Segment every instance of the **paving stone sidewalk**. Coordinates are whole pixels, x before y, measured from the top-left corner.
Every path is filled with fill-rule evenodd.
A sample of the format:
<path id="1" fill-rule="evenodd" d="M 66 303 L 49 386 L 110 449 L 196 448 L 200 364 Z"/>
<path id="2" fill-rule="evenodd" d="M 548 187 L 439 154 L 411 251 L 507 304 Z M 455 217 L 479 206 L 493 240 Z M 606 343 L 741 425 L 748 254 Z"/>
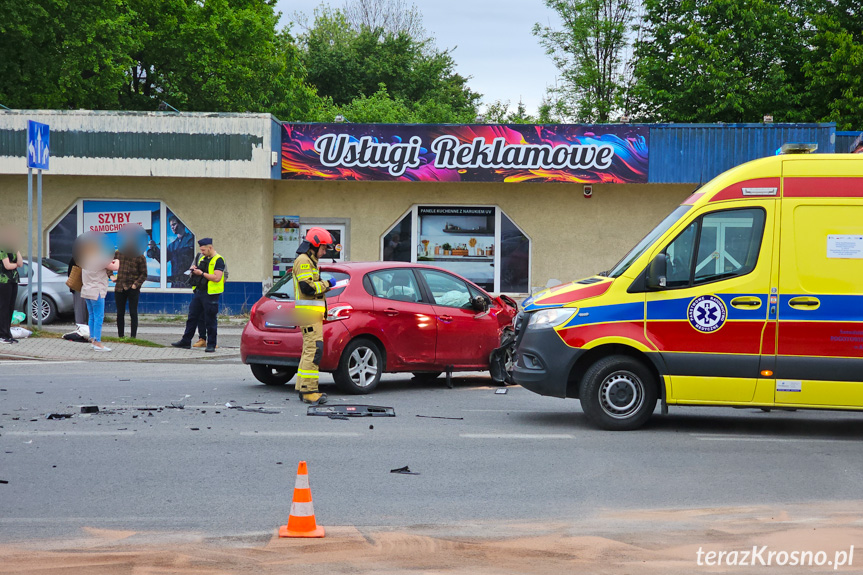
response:
<path id="1" fill-rule="evenodd" d="M 22 338 L 17 344 L 0 344 L 0 360 L 46 360 L 114 362 L 167 361 L 204 361 L 216 359 L 239 358 L 239 349 L 235 348 L 218 349 L 213 353 L 205 353 L 202 348 L 188 350 L 169 347 L 158 348 L 118 343 L 106 343 L 112 352 L 97 352 L 88 344 L 53 338 Z"/>

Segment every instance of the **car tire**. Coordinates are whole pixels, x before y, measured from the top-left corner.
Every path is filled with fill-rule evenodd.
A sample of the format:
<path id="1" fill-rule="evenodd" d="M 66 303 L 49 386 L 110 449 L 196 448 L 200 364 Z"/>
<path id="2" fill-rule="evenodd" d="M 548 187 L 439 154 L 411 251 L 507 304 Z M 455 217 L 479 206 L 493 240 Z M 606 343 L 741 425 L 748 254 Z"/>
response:
<path id="1" fill-rule="evenodd" d="M 441 376 L 443 372 L 438 371 L 436 372 L 413 372 L 414 378 L 421 383 L 428 383 L 432 382 Z"/>
<path id="2" fill-rule="evenodd" d="M 361 338 L 352 341 L 346 346 L 341 356 L 337 370 L 333 374 L 336 385 L 344 392 L 351 394 L 365 394 L 371 392 L 377 387 L 384 369 L 383 356 L 377 344 L 369 339 Z"/>
<path id="3" fill-rule="evenodd" d="M 42 324 L 49 324 L 54 322 L 58 315 L 57 306 L 51 298 L 43 294 L 42 305 Z M 38 300 L 35 293 L 33 296 L 31 311 L 31 315 L 34 325 L 38 323 L 38 314 L 37 310 L 38 306 Z M 26 298 L 24 304 L 26 308 Z"/>
<path id="4" fill-rule="evenodd" d="M 265 385 L 278 386 L 288 383 L 297 373 L 297 367 L 289 366 L 279 366 L 259 364 L 250 364 L 251 371 L 257 380 Z"/>
<path id="5" fill-rule="evenodd" d="M 658 395 L 658 385 L 651 371 L 641 362 L 628 356 L 619 355 L 602 358 L 588 368 L 585 374 L 580 391 L 580 398 L 582 409 L 589 420 L 602 429 L 619 431 L 636 429 L 644 425 L 650 418 L 655 408 Z"/>

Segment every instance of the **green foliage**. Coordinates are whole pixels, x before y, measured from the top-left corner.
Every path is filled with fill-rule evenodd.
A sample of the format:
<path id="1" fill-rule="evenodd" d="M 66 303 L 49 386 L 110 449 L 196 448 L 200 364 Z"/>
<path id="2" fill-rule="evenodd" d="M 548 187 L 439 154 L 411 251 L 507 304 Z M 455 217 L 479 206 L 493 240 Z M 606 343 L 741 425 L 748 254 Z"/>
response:
<path id="1" fill-rule="evenodd" d="M 645 121 L 704 122 L 759 122 L 764 115 L 772 115 L 775 121 L 809 122 L 834 121 L 841 130 L 863 127 L 863 13 L 856 3 L 849 0 L 644 0 L 645 17 L 641 27 L 642 39 L 635 44 L 635 83 L 631 95 L 637 106 L 634 115 Z"/>
<path id="2" fill-rule="evenodd" d="M 322 7 L 316 10 L 313 25 L 299 38 L 302 51 L 301 59 L 307 71 L 308 81 L 316 87 L 320 95 L 331 100 L 333 105 L 352 122 L 360 121 L 356 117 L 369 118 L 361 121 L 390 121 L 383 118 L 411 118 L 418 122 L 467 122 L 475 120 L 480 96 L 467 86 L 467 79 L 455 72 L 455 64 L 450 52 L 435 49 L 429 39 L 414 38 L 406 31 L 388 31 L 383 28 L 372 29 L 362 24 L 358 27 L 351 25 L 342 11 Z"/>
<path id="3" fill-rule="evenodd" d="M 119 91 L 131 61 L 129 54 L 136 44 L 130 29 L 130 16 L 123 0 L 0 0 L 0 103 L 13 108 L 117 108 Z"/>
<path id="4" fill-rule="evenodd" d="M 561 29 L 535 24 L 533 31 L 546 51 L 552 58 L 560 73 L 559 85 L 550 89 L 546 112 L 577 122 L 608 122 L 619 108 L 623 97 L 625 58 L 625 51 L 628 45 L 627 32 L 633 20 L 634 0 L 545 0 L 546 6 L 556 12 L 564 23 Z"/>
<path id="5" fill-rule="evenodd" d="M 803 38 L 793 32 L 800 29 L 800 21 L 785 7 L 769 0 L 645 0 L 644 38 L 635 45 L 636 58 L 634 98 L 640 105 L 637 113 L 642 119 L 681 122 L 759 122 L 765 114 L 774 116 L 777 121 L 793 119 L 799 107 L 799 89 L 792 86 L 791 79 L 800 79 L 801 57 L 805 52 Z"/>
<path id="6" fill-rule="evenodd" d="M 539 122 L 538 118 L 527 113 L 526 107 L 523 101 L 519 101 L 514 111 L 510 111 L 510 101 L 505 101 L 497 100 L 487 106 L 484 112 L 483 119 L 485 123 L 502 124 L 535 124 Z"/>

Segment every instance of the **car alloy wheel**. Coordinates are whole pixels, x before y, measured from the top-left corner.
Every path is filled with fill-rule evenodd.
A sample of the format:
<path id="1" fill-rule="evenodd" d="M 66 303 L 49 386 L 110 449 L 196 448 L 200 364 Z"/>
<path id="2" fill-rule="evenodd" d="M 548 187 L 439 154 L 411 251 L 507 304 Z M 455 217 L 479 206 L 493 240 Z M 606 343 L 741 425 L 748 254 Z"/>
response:
<path id="1" fill-rule="evenodd" d="M 358 388 L 366 388 L 373 384 L 378 377 L 380 369 L 376 353 L 368 347 L 360 346 L 353 351 L 350 356 L 348 366 L 348 371 L 351 380 Z"/>

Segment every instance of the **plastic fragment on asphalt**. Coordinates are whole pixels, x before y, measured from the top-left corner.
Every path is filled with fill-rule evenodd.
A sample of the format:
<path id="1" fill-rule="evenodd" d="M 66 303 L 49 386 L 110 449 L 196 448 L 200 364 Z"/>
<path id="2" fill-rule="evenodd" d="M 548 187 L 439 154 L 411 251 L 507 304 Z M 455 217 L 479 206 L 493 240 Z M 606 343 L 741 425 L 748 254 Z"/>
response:
<path id="1" fill-rule="evenodd" d="M 238 405 L 233 405 L 227 402 L 226 406 L 230 408 L 238 411 L 254 413 L 269 414 L 279 414 L 280 411 L 271 410 L 267 410 L 262 407 L 254 409 L 248 408 Z"/>
<path id="2" fill-rule="evenodd" d="M 401 474 L 415 475 L 419 475 L 421 473 L 416 472 L 412 472 L 409 467 L 410 466 L 404 466 L 404 467 L 391 470 L 390 473 Z"/>
<path id="3" fill-rule="evenodd" d="M 53 413 L 46 416 L 46 419 L 51 420 L 69 419 L 69 418 L 73 417 L 73 414 L 57 413 Z"/>
<path id="4" fill-rule="evenodd" d="M 7 480 L 0 480 L 0 484 L 7 484 L 10 482 Z"/>
<path id="5" fill-rule="evenodd" d="M 439 416 L 419 415 L 419 414 L 415 417 L 424 418 L 442 419 L 449 420 L 462 420 L 465 418 L 461 417 L 451 417 Z"/>
<path id="6" fill-rule="evenodd" d="M 324 405 L 310 406 L 307 411 L 307 416 L 324 416 L 339 415 L 349 417 L 395 417 L 396 415 L 393 407 L 365 405 L 349 405 Z"/>
<path id="7" fill-rule="evenodd" d="M 98 406 L 93 405 L 91 406 L 82 406 L 80 409 L 80 413 L 84 414 L 95 413 L 99 413 L 99 410 L 100 411 Z"/>
<path id="8" fill-rule="evenodd" d="M 495 389 L 495 394 L 507 394 L 508 390 L 508 389 L 505 388 Z"/>
<path id="9" fill-rule="evenodd" d="M 351 419 L 348 416 L 334 413 L 333 414 L 329 414 L 328 417 L 329 419 L 338 420 L 347 420 Z"/>

